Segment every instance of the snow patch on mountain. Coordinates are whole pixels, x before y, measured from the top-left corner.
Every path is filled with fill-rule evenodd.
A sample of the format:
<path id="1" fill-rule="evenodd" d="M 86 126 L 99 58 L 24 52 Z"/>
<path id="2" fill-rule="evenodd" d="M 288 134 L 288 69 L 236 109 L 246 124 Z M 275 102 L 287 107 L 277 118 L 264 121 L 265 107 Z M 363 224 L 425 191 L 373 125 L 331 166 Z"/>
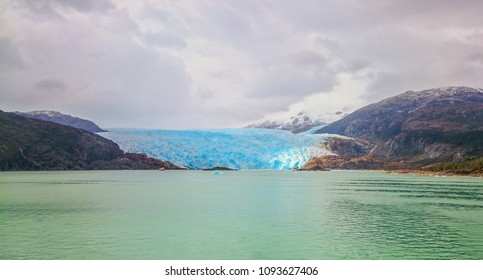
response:
<path id="1" fill-rule="evenodd" d="M 56 111 L 40 110 L 37 111 L 23 112 L 12 112 L 15 114 L 31 118 L 47 121 L 53 122 L 59 124 L 70 126 L 88 131 L 95 133 L 105 131 L 97 125 L 92 121 L 80 118 L 65 114 Z"/>
<path id="2" fill-rule="evenodd" d="M 267 120 L 252 124 L 245 127 L 247 128 L 255 128 L 274 129 L 291 131 L 293 133 L 309 133 L 308 131 L 314 132 L 324 126 L 347 115 L 340 111 L 333 114 L 322 117 L 321 116 L 311 115 L 305 112 L 301 112 L 287 120 Z M 318 129 L 313 130 L 314 127 L 318 127 Z"/>

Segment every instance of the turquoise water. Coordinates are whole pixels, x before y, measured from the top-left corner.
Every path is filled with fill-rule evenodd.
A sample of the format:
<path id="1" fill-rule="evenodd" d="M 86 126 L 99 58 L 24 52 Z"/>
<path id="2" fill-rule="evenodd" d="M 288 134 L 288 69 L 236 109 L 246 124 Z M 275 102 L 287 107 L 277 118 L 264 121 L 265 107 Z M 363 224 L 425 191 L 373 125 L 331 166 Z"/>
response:
<path id="1" fill-rule="evenodd" d="M 483 259 L 483 179 L 474 178 L 395 175 L 380 172 L 358 171 L 304 172 L 274 171 L 252 171 L 224 172 L 223 176 L 200 171 L 77 171 L 73 172 L 0 172 L 0 259 Z"/>

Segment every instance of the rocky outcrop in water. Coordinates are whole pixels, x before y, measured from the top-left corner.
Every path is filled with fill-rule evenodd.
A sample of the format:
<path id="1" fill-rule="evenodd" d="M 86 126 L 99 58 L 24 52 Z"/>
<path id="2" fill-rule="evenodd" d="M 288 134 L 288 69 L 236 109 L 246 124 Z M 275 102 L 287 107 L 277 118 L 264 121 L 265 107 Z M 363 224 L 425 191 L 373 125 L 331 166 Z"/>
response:
<path id="1" fill-rule="evenodd" d="M 201 169 L 204 171 L 235 171 L 238 169 L 227 168 L 229 167 L 218 166 L 214 166 L 216 167 Z"/>

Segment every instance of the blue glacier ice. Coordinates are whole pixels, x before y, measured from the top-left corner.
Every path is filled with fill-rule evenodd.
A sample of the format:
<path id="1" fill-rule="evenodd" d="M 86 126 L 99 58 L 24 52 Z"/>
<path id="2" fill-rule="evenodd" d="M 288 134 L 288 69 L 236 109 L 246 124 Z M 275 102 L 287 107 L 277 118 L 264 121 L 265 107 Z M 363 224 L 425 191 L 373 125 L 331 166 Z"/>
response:
<path id="1" fill-rule="evenodd" d="M 118 143 L 121 148 L 127 152 L 143 153 L 156 158 L 170 161 L 176 164 L 195 169 L 211 168 L 217 166 L 222 166 L 237 169 L 291 169 L 303 166 L 311 157 L 333 154 L 323 146 L 330 134 L 293 134 L 288 131 L 250 128 L 242 129 L 179 130 L 114 129 L 99 134 Z"/>
<path id="2" fill-rule="evenodd" d="M 326 124 L 322 125 L 315 126 L 303 132 L 300 133 L 302 134 L 313 134 L 317 131 L 326 126 Z"/>

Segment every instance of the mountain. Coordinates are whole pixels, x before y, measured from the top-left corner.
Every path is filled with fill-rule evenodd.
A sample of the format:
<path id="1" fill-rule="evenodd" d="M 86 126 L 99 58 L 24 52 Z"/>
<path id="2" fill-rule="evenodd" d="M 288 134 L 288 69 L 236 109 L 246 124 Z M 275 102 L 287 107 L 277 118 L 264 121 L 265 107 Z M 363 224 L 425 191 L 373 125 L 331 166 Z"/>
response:
<path id="1" fill-rule="evenodd" d="M 267 120 L 261 122 L 248 125 L 246 128 L 254 128 L 275 129 L 291 131 L 292 133 L 313 132 L 311 130 L 315 129 L 319 129 L 335 119 L 342 117 L 343 112 L 338 112 L 328 120 L 323 120 L 322 118 L 311 116 L 304 112 L 301 112 L 296 115 L 286 120 L 273 121 Z"/>
<path id="2" fill-rule="evenodd" d="M 52 122 L 77 128 L 89 131 L 94 133 L 106 131 L 97 126 L 94 122 L 88 120 L 72 116 L 60 113 L 61 112 L 41 110 L 40 111 L 20 112 L 13 112 L 13 113 L 24 116 L 36 119 Z"/>
<path id="3" fill-rule="evenodd" d="M 96 134 L 83 130 L 50 122 L 22 116 L 16 114 L 0 111 L 0 170 L 67 170 L 90 169 L 157 169 L 163 167 L 167 169 L 179 169 L 179 167 L 167 162 L 151 158 L 144 155 L 124 153 L 117 144 Z"/>
<path id="4" fill-rule="evenodd" d="M 364 144 L 369 152 L 366 156 L 382 158 L 393 161 L 404 161 L 419 166 L 440 162 L 453 161 L 464 161 L 483 156 L 483 90 L 478 88 L 462 87 L 447 87 L 416 91 L 409 91 L 401 94 L 364 107 L 320 129 L 315 133 L 334 133 L 351 137 Z"/>

